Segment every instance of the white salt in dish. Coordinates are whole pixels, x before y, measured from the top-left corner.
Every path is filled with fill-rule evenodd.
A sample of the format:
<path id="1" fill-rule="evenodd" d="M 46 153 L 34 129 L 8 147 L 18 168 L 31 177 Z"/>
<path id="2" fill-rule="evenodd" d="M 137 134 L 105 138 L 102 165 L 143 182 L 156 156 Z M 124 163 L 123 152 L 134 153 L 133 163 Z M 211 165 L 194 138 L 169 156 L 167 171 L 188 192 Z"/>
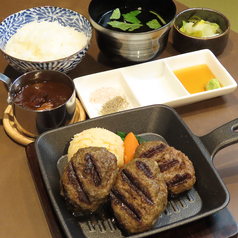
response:
<path id="1" fill-rule="evenodd" d="M 127 109 L 138 107 L 141 106 L 137 98 L 131 90 L 121 71 L 119 70 L 111 70 L 109 71 L 103 72 L 86 76 L 81 77 L 74 79 L 74 81 L 78 95 L 82 103 L 90 118 L 96 117 L 101 115 L 100 112 L 102 107 L 105 103 L 119 95 L 126 98 L 129 104 Z M 106 77 L 104 76 L 106 72 Z"/>
<path id="2" fill-rule="evenodd" d="M 117 89 L 124 93 L 129 101 L 133 108 L 155 104 L 164 104 L 173 107 L 177 107 L 216 97 L 224 95 L 232 92 L 237 88 L 237 83 L 210 50 L 207 49 L 179 55 L 136 65 L 103 72 L 74 79 L 77 93 L 87 112 L 89 117 L 92 118 L 100 116 L 99 111 L 102 104 L 98 103 L 97 108 L 90 100 L 91 93 L 100 88 L 105 87 L 112 87 Z M 223 87 L 216 89 L 193 94 L 190 94 L 174 74 L 173 71 L 193 66 L 199 65 L 202 64 L 206 64 L 211 70 Z"/>

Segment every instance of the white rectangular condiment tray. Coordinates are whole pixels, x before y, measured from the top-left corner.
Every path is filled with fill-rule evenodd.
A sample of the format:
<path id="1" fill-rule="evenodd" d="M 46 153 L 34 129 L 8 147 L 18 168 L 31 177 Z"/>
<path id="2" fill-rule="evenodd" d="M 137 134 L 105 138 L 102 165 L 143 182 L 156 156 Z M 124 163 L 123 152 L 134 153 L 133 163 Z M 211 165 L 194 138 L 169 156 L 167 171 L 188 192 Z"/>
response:
<path id="1" fill-rule="evenodd" d="M 80 77 L 74 79 L 77 93 L 82 103 L 90 118 L 94 118 L 112 111 L 115 107 L 115 111 L 156 104 L 164 104 L 173 107 L 177 107 L 220 96 L 230 93 L 236 89 L 237 83 L 210 50 L 205 49 L 162 59 L 126 67 Z M 221 88 L 193 94 L 190 94 L 175 75 L 172 71 L 202 64 L 206 64 L 222 85 Z"/>

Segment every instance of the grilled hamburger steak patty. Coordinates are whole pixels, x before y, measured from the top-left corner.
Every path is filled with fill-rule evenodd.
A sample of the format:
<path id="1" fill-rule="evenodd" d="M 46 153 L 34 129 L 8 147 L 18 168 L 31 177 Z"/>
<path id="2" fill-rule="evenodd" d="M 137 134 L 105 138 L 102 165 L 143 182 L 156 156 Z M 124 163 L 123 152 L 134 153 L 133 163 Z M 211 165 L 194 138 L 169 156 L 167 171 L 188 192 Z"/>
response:
<path id="1" fill-rule="evenodd" d="M 152 227 L 166 207 L 167 203 L 167 196 L 168 192 L 162 173 L 160 173 L 160 169 L 154 161 L 143 158 L 134 158 L 122 168 L 119 174 L 115 186 L 111 190 L 110 194 L 111 200 L 111 205 L 120 227 L 129 233 L 139 233 L 148 230 Z"/>
<path id="2" fill-rule="evenodd" d="M 148 158 L 152 160 L 157 162 L 160 169 L 164 176 L 165 181 L 167 185 L 168 191 L 172 194 L 178 194 L 186 190 L 191 189 L 194 184 L 196 180 L 194 167 L 192 163 L 186 155 L 180 151 L 160 141 L 149 141 L 143 143 L 137 147 L 136 152 L 135 150 L 134 158 Z"/>
<path id="3" fill-rule="evenodd" d="M 64 169 L 60 182 L 61 188 L 61 194 L 65 199 L 67 204 L 72 211 L 87 212 L 93 212 L 97 210 L 100 205 L 107 200 L 110 190 L 115 183 L 118 174 L 117 159 L 115 155 L 103 147 L 86 147 L 78 150 L 67 164 Z"/>

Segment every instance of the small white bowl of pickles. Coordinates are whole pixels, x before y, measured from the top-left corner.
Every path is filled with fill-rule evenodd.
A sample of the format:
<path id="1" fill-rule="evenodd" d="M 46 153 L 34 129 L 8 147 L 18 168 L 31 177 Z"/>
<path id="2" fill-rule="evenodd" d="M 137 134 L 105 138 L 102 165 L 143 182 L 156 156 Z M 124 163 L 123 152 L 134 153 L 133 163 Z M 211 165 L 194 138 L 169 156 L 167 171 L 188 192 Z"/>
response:
<path id="1" fill-rule="evenodd" d="M 190 8 L 179 13 L 176 17 L 173 27 L 172 32 L 173 44 L 174 48 L 180 52 L 180 53 L 184 53 L 204 49 L 208 49 L 212 51 L 216 56 L 223 52 L 227 44 L 229 36 L 230 27 L 230 23 L 226 16 L 219 12 L 215 10 L 206 8 Z"/>

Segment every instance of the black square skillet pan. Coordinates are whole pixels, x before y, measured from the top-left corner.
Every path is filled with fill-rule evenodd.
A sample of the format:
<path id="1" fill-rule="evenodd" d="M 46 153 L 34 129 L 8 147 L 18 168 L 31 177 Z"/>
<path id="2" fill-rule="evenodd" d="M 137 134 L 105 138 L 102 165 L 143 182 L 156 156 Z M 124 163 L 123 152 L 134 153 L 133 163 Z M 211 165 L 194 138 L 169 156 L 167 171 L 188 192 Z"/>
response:
<path id="1" fill-rule="evenodd" d="M 155 225 L 151 230 L 143 233 L 133 235 L 130 237 L 143 237 L 173 228 L 210 215 L 226 207 L 229 201 L 229 194 L 227 189 L 213 165 L 212 160 L 216 152 L 225 147 L 238 141 L 238 135 L 235 131 L 238 125 L 238 119 L 220 127 L 206 135 L 201 137 L 195 136 L 189 129 L 177 113 L 172 108 L 162 105 L 154 105 L 126 111 L 92 119 L 81 122 L 47 132 L 39 136 L 35 143 L 35 148 L 40 168 L 46 188 L 53 206 L 64 231 L 67 237 L 101 237 L 106 238 L 127 236 L 117 228 L 115 220 L 107 203 L 98 214 L 83 216 L 77 216 L 69 211 L 60 195 L 60 188 L 59 183 L 61 171 L 67 160 L 67 151 L 70 141 L 75 134 L 87 129 L 95 127 L 101 127 L 107 129 L 116 133 L 118 131 L 127 132 L 131 131 L 149 140 L 162 140 L 186 154 L 193 163 L 195 169 L 197 181 L 191 190 L 173 198 L 169 198 L 168 206 Z"/>

